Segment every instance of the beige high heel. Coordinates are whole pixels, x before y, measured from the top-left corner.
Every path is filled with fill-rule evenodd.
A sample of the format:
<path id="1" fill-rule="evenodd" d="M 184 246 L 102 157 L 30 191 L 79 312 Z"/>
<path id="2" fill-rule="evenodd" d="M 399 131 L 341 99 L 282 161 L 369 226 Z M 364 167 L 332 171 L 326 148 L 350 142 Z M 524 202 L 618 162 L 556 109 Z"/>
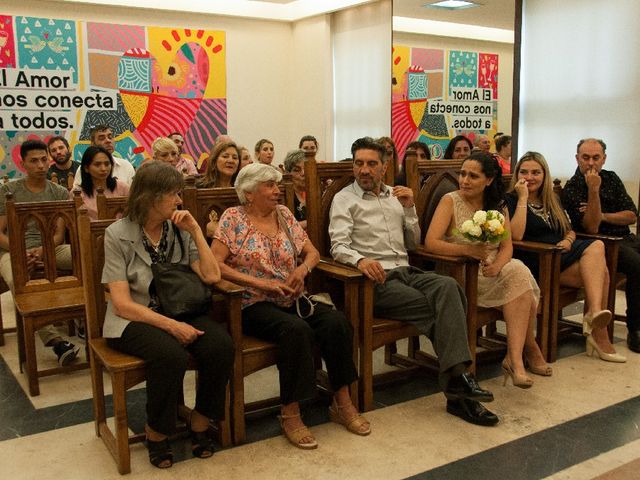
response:
<path id="1" fill-rule="evenodd" d="M 517 387 L 525 389 L 530 388 L 533 384 L 533 380 L 526 375 L 521 375 L 516 373 L 506 359 L 502 361 L 503 381 L 503 386 L 506 386 L 507 381 L 507 377 L 510 377 L 513 385 Z"/>
<path id="2" fill-rule="evenodd" d="M 591 313 L 587 314 L 583 316 L 583 335 L 586 336 L 590 335 L 593 328 L 598 329 L 607 326 L 610 322 L 612 318 L 612 313 L 608 310 L 601 310 Z"/>
<path id="3" fill-rule="evenodd" d="M 626 357 L 617 353 L 609 353 L 602 351 L 596 342 L 590 334 L 586 340 L 586 352 L 587 356 L 592 356 L 595 351 L 598 357 L 602 360 L 610 362 L 621 363 L 626 363 Z"/>
<path id="4" fill-rule="evenodd" d="M 526 366 L 530 372 L 536 375 L 543 376 L 551 376 L 553 375 L 553 371 L 552 367 L 545 363 L 544 365 L 540 366 L 536 366 L 532 364 L 528 361 Z"/>

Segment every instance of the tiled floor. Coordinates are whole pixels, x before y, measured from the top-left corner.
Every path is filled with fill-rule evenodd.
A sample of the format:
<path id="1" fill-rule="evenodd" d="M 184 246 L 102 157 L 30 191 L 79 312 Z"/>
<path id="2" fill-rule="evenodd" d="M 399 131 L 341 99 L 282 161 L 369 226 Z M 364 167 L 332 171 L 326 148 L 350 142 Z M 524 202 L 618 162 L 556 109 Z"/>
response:
<path id="1" fill-rule="evenodd" d="M 584 355 L 584 340 L 577 338 L 563 342 L 552 378 L 535 377 L 535 384 L 529 391 L 503 385 L 498 364 L 483 366 L 478 373 L 483 385 L 493 391 L 497 400 L 488 406 L 500 416 L 501 422 L 494 428 L 475 427 L 445 413 L 443 398 L 432 380 L 418 378 L 377 388 L 374 396 L 379 408 L 367 414 L 374 432 L 368 437 L 358 437 L 329 422 L 323 398 L 306 406 L 305 420 L 312 427 L 320 446 L 316 451 L 302 451 L 291 447 L 280 434 L 273 412 L 248 419 L 248 444 L 223 450 L 207 461 L 191 458 L 186 440 L 176 442 L 174 449 L 178 461 L 170 471 L 159 471 L 149 464 L 143 444 L 132 446 L 132 479 L 163 478 L 285 479 L 292 478 L 323 479 L 502 479 L 598 479 L 616 480 L 640 478 L 640 355 L 629 352 L 624 343 L 626 328 L 616 325 L 617 349 L 628 357 L 627 364 L 611 364 Z M 17 367 L 15 335 L 7 335 L 7 344 L 0 348 L 0 479 L 119 479 L 114 462 L 93 428 L 90 398 L 91 390 L 88 370 L 41 379 L 41 396 L 30 398 L 25 392 L 25 382 Z M 276 373 L 274 369 L 251 376 L 246 391 L 251 400 L 270 397 L 278 393 Z M 144 422 L 144 390 L 138 389 L 130 393 L 129 408 L 132 428 L 139 432 Z M 5 322 L 12 323 L 11 298 L 2 295 Z M 44 350 L 39 353 L 43 361 L 55 361 L 50 352 Z M 386 368 L 378 356 L 376 370 Z M 191 377 L 184 384 L 193 385 Z"/>

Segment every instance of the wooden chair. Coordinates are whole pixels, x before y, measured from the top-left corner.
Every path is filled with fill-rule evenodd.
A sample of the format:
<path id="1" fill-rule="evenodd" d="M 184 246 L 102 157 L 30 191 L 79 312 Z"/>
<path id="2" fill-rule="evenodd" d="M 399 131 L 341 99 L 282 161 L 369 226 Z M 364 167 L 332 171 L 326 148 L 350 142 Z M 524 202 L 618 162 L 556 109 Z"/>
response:
<path id="1" fill-rule="evenodd" d="M 234 370 L 232 381 L 232 418 L 234 443 L 239 444 L 245 442 L 245 417 L 247 413 L 265 409 L 279 404 L 279 398 L 266 399 L 246 404 L 244 390 L 244 378 L 253 373 L 276 364 L 277 346 L 273 343 L 242 334 L 241 316 L 230 314 L 230 330 L 235 348 Z M 234 188 L 220 188 L 196 189 L 192 182 L 187 181 L 187 185 L 183 191 L 183 208 L 189 210 L 204 231 L 213 211 L 219 219 L 226 208 L 240 205 Z M 357 283 L 351 276 L 343 277 L 344 272 L 339 268 L 320 265 L 313 273 L 317 276 L 323 274 L 342 281 L 344 285 L 343 296 L 352 297 L 357 296 Z M 281 185 L 281 202 L 292 206 L 292 185 Z M 220 304 L 224 308 L 229 309 L 237 302 L 239 306 L 241 300 L 235 297 Z M 352 397 L 357 403 L 357 381 L 352 387 Z M 349 318 L 357 318 L 357 312 L 346 312 Z M 357 349 L 354 349 L 354 358 L 357 353 Z"/>
<path id="2" fill-rule="evenodd" d="M 102 269 L 104 264 L 104 231 L 115 219 L 91 222 L 83 209 L 78 216 L 80 245 L 83 261 L 84 290 L 86 298 L 87 329 L 91 366 L 94 417 L 96 433 L 103 441 L 114 458 L 120 475 L 131 472 L 129 444 L 145 440 L 145 433 L 129 435 L 126 391 L 143 382 L 146 377 L 145 364 L 142 359 L 111 349 L 101 334 L 106 312 L 106 294 L 104 286 L 101 282 Z M 231 439 L 229 416 L 229 404 L 227 396 L 225 420 L 211 426 L 216 429 L 220 443 L 224 446 L 230 445 Z M 106 402 L 103 380 L 104 372 L 110 376 L 113 394 L 113 430 L 107 421 Z M 179 406 L 179 416 L 184 419 L 188 418 L 191 410 L 183 404 Z M 239 300 L 242 291 L 232 286 L 228 296 Z M 240 315 L 237 301 L 231 310 L 236 315 Z M 191 357 L 188 368 L 195 369 L 196 363 Z"/>
<path id="3" fill-rule="evenodd" d="M 96 196 L 96 203 L 98 215 L 98 219 L 102 220 L 120 218 L 126 213 L 128 198 L 127 196 L 120 196 L 106 197 L 102 188 L 98 188 Z"/>
<path id="4" fill-rule="evenodd" d="M 3 319 L 2 315 L 1 304 L 0 307 L 0 347 L 5 345 L 4 333 L 11 333 L 16 332 L 16 327 L 10 327 L 8 328 L 4 327 Z M 9 288 L 6 283 L 2 277 L 0 277 L 0 294 L 7 292 Z"/>
<path id="5" fill-rule="evenodd" d="M 311 240 L 319 251 L 325 265 L 338 266 L 345 271 L 350 273 L 360 284 L 359 298 L 354 295 L 345 296 L 344 303 L 345 312 L 359 312 L 360 322 L 358 339 L 359 343 L 360 407 L 364 412 L 373 409 L 373 351 L 385 345 L 395 345 L 396 340 L 419 336 L 419 331 L 409 323 L 387 319 L 375 318 L 373 314 L 373 301 L 374 283 L 363 277 L 357 269 L 339 264 L 330 258 L 330 239 L 328 233 L 330 207 L 334 196 L 343 188 L 353 182 L 353 168 L 350 162 L 319 163 L 309 159 L 305 164 L 305 173 L 307 193 L 307 232 Z M 402 375 L 415 371 L 419 365 L 412 356 L 400 356 L 391 348 L 386 351 L 385 358 L 387 362 L 403 367 Z M 386 381 L 395 375 L 384 374 L 375 377 L 375 381 Z M 385 182 L 392 182 L 393 169 L 389 169 Z"/>
<path id="6" fill-rule="evenodd" d="M 11 246 L 11 260 L 14 284 L 14 301 L 16 309 L 16 321 L 18 332 L 20 366 L 25 361 L 30 395 L 35 396 L 40 394 L 38 378 L 89 367 L 85 361 L 64 367 L 59 367 L 38 371 L 34 333 L 42 327 L 74 318 L 84 318 L 84 296 L 77 230 L 76 211 L 73 200 L 17 203 L 13 199 L 12 194 L 7 194 L 6 208 L 9 241 Z M 42 235 L 43 257 L 43 271 L 42 278 L 32 279 L 27 266 L 25 238 L 27 227 L 31 221 L 36 223 Z M 53 234 L 60 219 L 64 222 L 71 250 L 72 272 L 59 272 L 56 263 L 55 248 Z"/>

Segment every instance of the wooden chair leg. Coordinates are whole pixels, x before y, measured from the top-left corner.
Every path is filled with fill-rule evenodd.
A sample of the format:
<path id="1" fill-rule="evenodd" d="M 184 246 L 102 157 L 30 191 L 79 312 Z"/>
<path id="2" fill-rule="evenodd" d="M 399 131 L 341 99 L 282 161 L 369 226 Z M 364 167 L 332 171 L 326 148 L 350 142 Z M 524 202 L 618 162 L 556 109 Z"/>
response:
<path id="1" fill-rule="evenodd" d="M 242 360 L 236 359 L 232 379 L 233 383 L 232 408 L 233 438 L 234 444 L 240 444 L 244 442 L 246 438 L 245 424 L 244 397 L 244 378 L 242 370 Z"/>
<path id="2" fill-rule="evenodd" d="M 24 332 L 24 342 L 26 361 L 26 371 L 29 388 L 29 392 L 31 396 L 37 396 L 40 394 L 39 389 L 39 383 L 37 369 L 37 362 L 35 346 L 35 333 L 32 322 L 30 318 L 24 318 L 23 324 Z"/>
<path id="3" fill-rule="evenodd" d="M 17 332 L 18 353 L 19 369 L 20 373 L 23 373 L 23 365 L 25 361 L 25 338 L 23 324 L 23 318 L 19 313 L 17 309 L 15 309 L 16 326 Z"/>
<path id="4" fill-rule="evenodd" d="M 218 422 L 219 440 L 223 447 L 227 447 L 231 445 L 232 441 L 231 429 L 230 424 L 230 401 L 231 397 L 230 392 L 230 387 L 231 386 L 227 385 L 225 399 L 225 415 L 224 419 Z"/>
<path id="5" fill-rule="evenodd" d="M 92 352 L 90 357 L 91 367 L 91 371 L 93 394 L 93 399 L 94 421 L 96 432 L 96 436 L 101 437 L 100 425 L 106 422 L 106 412 L 104 388 L 103 373 L 102 365 L 96 359 Z"/>
<path id="6" fill-rule="evenodd" d="M 115 438 L 115 450 L 114 454 L 118 468 L 120 474 L 130 473 L 131 469 L 130 460 L 130 454 L 128 430 L 128 419 L 126 401 L 125 379 L 123 374 L 112 374 L 113 401 Z"/>

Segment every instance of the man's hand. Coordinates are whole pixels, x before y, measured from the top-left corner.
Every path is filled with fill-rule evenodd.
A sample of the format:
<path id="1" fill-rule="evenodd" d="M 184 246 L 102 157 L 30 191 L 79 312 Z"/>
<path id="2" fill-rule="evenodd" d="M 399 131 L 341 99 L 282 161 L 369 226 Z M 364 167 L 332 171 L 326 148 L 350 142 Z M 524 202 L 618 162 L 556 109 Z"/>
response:
<path id="1" fill-rule="evenodd" d="M 590 168 L 584 175 L 586 184 L 589 190 L 599 191 L 601 184 L 601 178 L 598 172 L 594 168 Z"/>
<path id="2" fill-rule="evenodd" d="M 29 273 L 30 273 L 39 266 L 43 265 L 42 264 L 42 260 L 43 248 L 42 246 L 36 247 L 29 249 L 26 253 L 27 265 L 27 269 Z"/>
<path id="3" fill-rule="evenodd" d="M 401 205 L 405 208 L 410 208 L 414 206 L 414 198 L 412 189 L 408 187 L 402 186 L 394 186 L 392 190 L 392 195 L 397 198 Z"/>
<path id="4" fill-rule="evenodd" d="M 357 262 L 357 268 L 366 276 L 373 281 L 379 284 L 385 283 L 386 276 L 386 272 L 378 261 L 366 258 L 363 258 Z"/>

